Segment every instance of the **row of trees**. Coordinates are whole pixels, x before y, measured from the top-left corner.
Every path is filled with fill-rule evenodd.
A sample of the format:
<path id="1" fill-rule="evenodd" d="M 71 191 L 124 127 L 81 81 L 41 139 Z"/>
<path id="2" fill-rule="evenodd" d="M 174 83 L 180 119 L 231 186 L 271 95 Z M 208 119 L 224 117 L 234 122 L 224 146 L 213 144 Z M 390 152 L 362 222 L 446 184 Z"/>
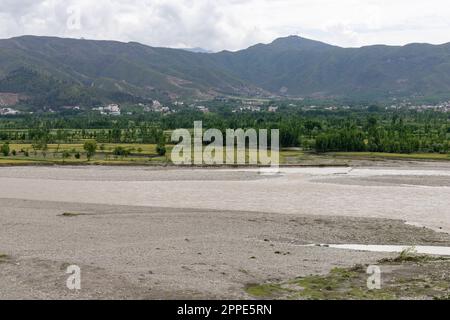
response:
<path id="1" fill-rule="evenodd" d="M 354 111 L 326 112 L 302 112 L 297 110 L 275 113 L 250 113 L 236 114 L 229 112 L 206 114 L 199 114 L 188 110 L 165 116 L 157 114 L 135 117 L 126 117 L 108 118 L 97 116 L 76 116 L 68 118 L 56 116 L 42 119 L 20 118 L 0 121 L 0 140 L 32 144 L 34 149 L 45 151 L 47 144 L 71 143 L 89 140 L 93 140 L 100 144 L 105 143 L 134 143 L 157 144 L 162 147 L 168 141 L 169 135 L 163 132 L 181 128 L 192 128 L 194 120 L 203 120 L 203 128 L 216 128 L 224 131 L 229 128 L 280 129 L 280 143 L 282 147 L 300 147 L 320 152 L 337 151 L 364 151 L 402 153 L 421 152 L 448 152 L 450 138 L 450 115 L 445 113 L 427 112 L 414 112 L 390 113 L 385 111 L 359 112 Z"/>
<path id="2" fill-rule="evenodd" d="M 417 130 L 413 130 L 401 121 L 392 124 L 387 126 L 380 125 L 377 120 L 372 118 L 367 123 L 366 132 L 354 125 L 335 131 L 319 134 L 315 140 L 315 147 L 317 152 L 346 151 L 353 151 L 355 152 L 362 151 L 396 153 L 430 152 L 435 153 L 448 153 L 450 149 L 450 140 L 446 131 L 438 131 L 433 134 L 421 134 Z"/>
<path id="3" fill-rule="evenodd" d="M 337 132 L 320 134 L 316 139 L 315 148 L 317 152 L 344 151 L 352 151 L 357 152 L 366 150 L 366 146 L 364 136 L 362 132 L 358 129 L 352 128 L 353 129 L 341 130 Z"/>
<path id="4" fill-rule="evenodd" d="M 71 143 L 83 140 L 91 139 L 101 143 L 134 143 L 157 144 L 164 138 L 164 132 L 159 128 L 153 126 L 131 129 L 125 129 L 115 128 L 107 130 L 104 129 L 100 130 L 91 129 L 93 130 L 78 129 L 66 130 L 61 129 L 51 130 L 46 125 L 38 128 L 23 130 L 16 130 L 0 131 L 0 140 L 9 141 L 27 142 L 32 143 L 35 141 L 43 141 L 54 144 L 60 142 L 67 143 Z"/>
<path id="5" fill-rule="evenodd" d="M 84 143 L 83 147 L 87 160 L 90 161 L 96 154 L 98 150 L 98 143 L 94 140 L 89 140 Z M 62 159 L 65 160 L 73 156 L 78 159 L 82 158 L 80 152 L 74 149 L 70 150 L 61 150 L 63 151 L 55 150 L 54 155 L 60 154 Z M 16 150 L 11 150 L 10 143 L 5 141 L 0 147 L 0 154 L 6 157 L 10 156 L 10 155 L 14 156 L 18 155 Z M 111 153 L 116 157 L 128 157 L 132 152 L 132 150 L 121 146 L 116 146 Z M 159 156 L 164 156 L 166 153 L 166 149 L 165 144 L 161 143 L 157 144 L 156 151 Z M 34 153 L 37 154 L 38 149 L 45 158 L 48 149 L 47 145 L 43 146 L 40 146 L 33 146 Z M 22 149 L 20 152 L 27 157 L 29 156 L 29 151 Z M 104 154 L 103 145 L 99 147 Z M 138 148 L 138 152 L 142 152 L 142 148 Z"/>

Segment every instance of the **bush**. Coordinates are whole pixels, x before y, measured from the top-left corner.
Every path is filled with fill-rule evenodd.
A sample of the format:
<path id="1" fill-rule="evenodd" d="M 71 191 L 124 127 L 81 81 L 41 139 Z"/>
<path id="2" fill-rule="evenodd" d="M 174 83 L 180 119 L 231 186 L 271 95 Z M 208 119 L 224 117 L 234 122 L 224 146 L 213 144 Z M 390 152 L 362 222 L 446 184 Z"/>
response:
<path id="1" fill-rule="evenodd" d="M 6 156 L 5 157 L 9 155 L 10 151 L 10 147 L 8 142 L 6 143 L 4 143 L 0 149 L 0 153 L 4 155 L 2 156 Z"/>
<path id="2" fill-rule="evenodd" d="M 167 151 L 165 146 L 163 145 L 157 145 L 156 150 L 159 156 L 165 156 Z"/>
<path id="3" fill-rule="evenodd" d="M 63 160 L 67 159 L 71 157 L 71 154 L 66 150 L 64 150 L 62 154 L 62 156 Z"/>
<path id="4" fill-rule="evenodd" d="M 120 146 L 116 146 L 113 151 L 113 155 L 117 156 L 126 157 L 130 154 L 130 151 Z"/>
<path id="5" fill-rule="evenodd" d="M 94 141 L 86 141 L 84 145 L 84 149 L 86 152 L 87 157 L 88 161 L 95 155 L 97 148 L 97 143 Z"/>

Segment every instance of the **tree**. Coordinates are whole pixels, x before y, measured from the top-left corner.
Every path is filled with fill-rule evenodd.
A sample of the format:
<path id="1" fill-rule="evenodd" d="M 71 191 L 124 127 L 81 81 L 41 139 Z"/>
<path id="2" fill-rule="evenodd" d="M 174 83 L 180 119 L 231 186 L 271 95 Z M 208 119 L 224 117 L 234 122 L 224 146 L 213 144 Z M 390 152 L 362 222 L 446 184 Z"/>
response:
<path id="1" fill-rule="evenodd" d="M 0 149 L 0 151 L 6 158 L 9 155 L 10 151 L 10 147 L 8 142 L 7 142 L 5 143 L 4 143 Z"/>
<path id="2" fill-rule="evenodd" d="M 121 139 L 122 133 L 122 131 L 118 128 L 114 128 L 112 131 L 112 142 L 117 143 L 119 143 Z"/>
<path id="3" fill-rule="evenodd" d="M 88 161 L 95 155 L 97 148 L 97 143 L 94 141 L 86 141 L 84 144 L 84 149 L 86 152 L 87 157 Z"/>

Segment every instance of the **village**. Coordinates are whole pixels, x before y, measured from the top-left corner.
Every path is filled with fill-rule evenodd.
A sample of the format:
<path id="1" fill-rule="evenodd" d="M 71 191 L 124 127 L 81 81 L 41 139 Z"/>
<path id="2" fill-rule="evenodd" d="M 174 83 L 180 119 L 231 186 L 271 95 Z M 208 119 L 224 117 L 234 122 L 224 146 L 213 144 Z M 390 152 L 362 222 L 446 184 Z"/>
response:
<path id="1" fill-rule="evenodd" d="M 291 108 L 298 108 L 303 111 L 331 111 L 349 110 L 353 108 L 360 109 L 369 109 L 372 107 L 367 105 L 353 106 L 342 104 L 334 103 L 317 105 L 311 104 L 306 104 L 304 99 L 288 100 L 267 100 L 240 98 L 217 97 L 210 101 L 185 102 L 181 100 L 165 103 L 155 99 L 144 103 L 130 104 L 108 103 L 101 106 L 93 107 L 76 105 L 60 106 L 47 106 L 37 110 L 25 108 L 20 104 L 27 99 L 15 93 L 0 93 L 0 116 L 16 116 L 22 114 L 32 114 L 36 112 L 51 113 L 55 113 L 67 111 L 92 111 L 97 112 L 101 115 L 110 116 L 132 115 L 136 113 L 157 113 L 165 115 L 173 114 L 185 109 L 195 110 L 202 113 L 207 114 L 212 112 L 217 110 L 217 105 L 222 106 L 229 106 L 231 113 L 258 113 L 263 112 L 276 113 L 280 111 L 280 106 Z M 406 100 L 400 101 L 395 104 L 380 104 L 371 106 L 389 111 L 404 110 L 410 110 L 419 112 L 432 111 L 446 113 L 450 112 L 450 101 L 447 101 L 434 104 L 416 104 Z M 216 106 L 211 112 L 211 105 Z"/>

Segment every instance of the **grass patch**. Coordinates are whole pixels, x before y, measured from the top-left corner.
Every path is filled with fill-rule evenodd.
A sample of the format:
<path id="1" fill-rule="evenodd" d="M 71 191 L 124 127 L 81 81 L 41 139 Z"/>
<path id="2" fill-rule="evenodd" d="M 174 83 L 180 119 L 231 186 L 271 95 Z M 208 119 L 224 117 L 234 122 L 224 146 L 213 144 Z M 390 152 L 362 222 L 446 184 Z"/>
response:
<path id="1" fill-rule="evenodd" d="M 6 262 L 10 260 L 10 257 L 8 255 L 4 254 L 1 254 L 0 252 L 0 263 L 2 263 Z"/>
<path id="2" fill-rule="evenodd" d="M 438 257 L 427 255 L 419 255 L 414 248 L 415 247 L 411 247 L 402 251 L 397 257 L 393 258 L 388 258 L 380 260 L 379 263 L 404 263 L 409 262 L 418 263 L 422 263 L 434 261 L 443 261 L 450 260 L 449 258 L 442 257 Z"/>
<path id="3" fill-rule="evenodd" d="M 23 165 L 126 165 L 158 165 L 171 163 L 171 152 L 174 146 L 170 144 L 166 145 L 167 151 L 166 156 L 159 156 L 156 149 L 156 145 L 152 144 L 128 143 L 97 143 L 98 147 L 96 155 L 88 163 L 82 143 L 62 144 L 49 144 L 45 157 L 41 150 L 34 151 L 31 144 L 10 143 L 10 148 L 17 151 L 17 156 L 0 157 L 0 165 L 6 166 Z M 279 151 L 280 164 L 283 165 L 345 165 L 351 160 L 423 160 L 450 161 L 450 154 L 445 154 L 426 153 L 408 154 L 380 153 L 362 152 L 341 152 L 318 154 L 313 152 L 307 151 L 287 149 L 283 149 Z M 127 157 L 117 157 L 113 155 L 113 151 L 118 145 L 132 153 Z M 70 151 L 70 158 L 66 159 L 62 159 L 63 151 Z M 249 156 L 249 151 L 245 150 L 245 156 L 248 162 Z M 76 153 L 80 153 L 80 160 L 74 157 Z M 26 150 L 29 156 L 24 156 Z"/>
<path id="4" fill-rule="evenodd" d="M 293 283 L 297 285 L 302 289 L 291 297 L 294 298 L 300 298 L 314 300 L 336 300 L 340 299 L 357 300 L 362 300 L 366 299 L 375 300 L 395 299 L 395 296 L 387 292 L 380 290 L 368 290 L 363 279 L 365 276 L 365 270 L 362 270 L 354 268 L 347 269 L 341 268 L 334 268 L 327 276 L 316 276 L 312 275 L 294 280 Z"/>
<path id="5" fill-rule="evenodd" d="M 282 285 L 272 284 L 264 284 L 262 285 L 251 285 L 247 286 L 246 291 L 248 294 L 256 298 L 273 298 L 282 294 L 286 292 L 287 291 L 280 286 Z"/>
<path id="6" fill-rule="evenodd" d="M 405 251 L 394 259 L 380 261 L 382 285 L 380 290 L 369 290 L 367 286 L 368 275 L 367 270 L 368 265 L 357 265 L 351 268 L 334 268 L 326 275 L 313 275 L 279 283 L 268 283 L 260 285 L 247 286 L 246 291 L 250 296 L 261 299 L 290 299 L 313 300 L 386 300 L 409 299 L 434 299 L 445 300 L 450 298 L 450 274 L 444 270 L 450 270 L 450 259 L 418 256 L 409 251 Z M 402 262 L 395 264 L 391 262 Z"/>
<path id="7" fill-rule="evenodd" d="M 401 159 L 412 160 L 450 160 L 450 154 L 426 153 L 403 154 L 395 153 L 386 153 L 364 152 L 336 152 L 334 153 L 329 153 L 329 155 L 341 157 L 356 158 L 375 158 L 396 159 L 403 160 Z"/>
<path id="8" fill-rule="evenodd" d="M 380 290 L 373 291 L 369 290 L 365 287 L 366 282 L 362 280 L 365 276 L 365 271 L 361 266 L 347 269 L 341 268 L 334 268 L 329 274 L 324 276 L 318 275 L 312 275 L 305 277 L 301 277 L 291 281 L 279 284 L 273 284 L 253 285 L 246 288 L 246 292 L 253 297 L 257 298 L 270 299 L 277 298 L 281 299 L 326 300 L 338 300 L 342 299 L 355 300 L 380 300 L 393 299 L 396 297 L 391 293 Z"/>

